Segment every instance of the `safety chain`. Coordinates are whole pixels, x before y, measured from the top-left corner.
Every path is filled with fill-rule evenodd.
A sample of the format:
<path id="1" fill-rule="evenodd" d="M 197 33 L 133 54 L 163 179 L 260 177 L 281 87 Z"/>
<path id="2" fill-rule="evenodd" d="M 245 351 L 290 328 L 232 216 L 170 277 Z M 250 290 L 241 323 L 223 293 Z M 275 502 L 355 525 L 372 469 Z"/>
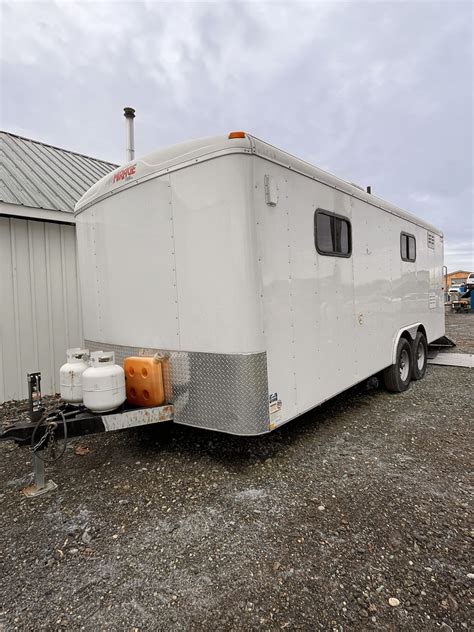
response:
<path id="1" fill-rule="evenodd" d="M 46 444 L 46 447 L 50 452 L 54 459 L 55 445 L 55 439 L 54 435 L 58 425 L 56 421 L 49 421 L 47 423 L 45 432 L 39 441 L 31 448 L 34 453 L 43 448 L 44 444 Z"/>
<path id="2" fill-rule="evenodd" d="M 32 434 L 31 442 L 32 446 L 31 449 L 35 456 L 44 461 L 53 462 L 58 460 L 64 456 L 66 451 L 68 437 L 66 417 L 63 410 L 60 407 L 50 410 L 37 422 Z M 62 422 L 63 433 L 62 448 L 56 454 L 57 444 L 55 434 L 59 424 L 58 416 Z M 40 426 L 44 427 L 44 433 L 36 444 L 34 444 L 36 433 Z M 48 459 L 41 455 L 42 451 L 48 452 Z"/>

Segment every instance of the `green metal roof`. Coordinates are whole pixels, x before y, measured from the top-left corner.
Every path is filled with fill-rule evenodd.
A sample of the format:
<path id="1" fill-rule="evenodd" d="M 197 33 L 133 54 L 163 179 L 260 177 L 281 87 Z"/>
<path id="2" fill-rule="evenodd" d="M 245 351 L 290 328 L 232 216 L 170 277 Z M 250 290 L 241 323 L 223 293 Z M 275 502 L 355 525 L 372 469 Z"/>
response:
<path id="1" fill-rule="evenodd" d="M 54 210 L 72 213 L 76 202 L 93 184 L 119 165 L 114 164 L 3 131 L 0 131 L 0 202 L 35 208 Z"/>

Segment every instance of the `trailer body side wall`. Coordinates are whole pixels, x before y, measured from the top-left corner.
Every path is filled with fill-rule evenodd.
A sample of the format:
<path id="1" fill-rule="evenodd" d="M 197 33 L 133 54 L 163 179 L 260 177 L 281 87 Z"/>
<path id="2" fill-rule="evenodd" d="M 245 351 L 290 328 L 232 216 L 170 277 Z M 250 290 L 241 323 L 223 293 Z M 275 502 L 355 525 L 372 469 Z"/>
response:
<path id="1" fill-rule="evenodd" d="M 273 426 L 287 421 L 392 364 L 396 336 L 401 330 L 422 324 L 430 341 L 444 334 L 444 311 L 442 289 L 443 242 L 441 237 L 418 225 L 341 191 L 256 155 L 254 159 L 255 211 L 258 229 L 258 258 L 261 270 L 263 307 L 270 396 L 281 402 L 281 409 L 274 415 Z M 314 216 L 318 208 L 346 218 L 351 223 L 352 249 L 349 257 L 329 256 L 318 253 L 315 245 Z M 416 261 L 402 261 L 399 238 L 403 231 L 416 238 Z M 266 176 L 271 177 L 278 190 L 278 203 L 273 207 L 266 203 L 264 183 Z M 434 248 L 428 247 L 428 232 L 433 236 Z"/>

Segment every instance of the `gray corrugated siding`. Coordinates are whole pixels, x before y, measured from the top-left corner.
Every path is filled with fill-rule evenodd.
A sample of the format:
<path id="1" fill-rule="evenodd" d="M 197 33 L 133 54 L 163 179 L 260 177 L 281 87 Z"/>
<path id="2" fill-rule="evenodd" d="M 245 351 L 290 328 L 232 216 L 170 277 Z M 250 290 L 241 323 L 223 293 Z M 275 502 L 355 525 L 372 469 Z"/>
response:
<path id="1" fill-rule="evenodd" d="M 59 367 L 64 363 L 66 348 L 82 345 L 82 325 L 76 257 L 75 226 L 71 225 L 0 216 L 0 403 L 7 400 L 25 398 L 27 394 L 26 373 L 40 370 L 42 374 L 42 388 L 44 395 L 59 392 Z M 72 213 L 76 202 L 89 187 L 117 166 L 115 165 L 0 131 L 0 201 L 18 206 Z"/>
<path id="2" fill-rule="evenodd" d="M 23 206 L 67 212 L 72 213 L 77 200 L 99 179 L 114 169 L 117 165 L 51 146 L 35 141 L 4 132 L 0 132 L 0 201 Z"/>
<path id="3" fill-rule="evenodd" d="M 26 373 L 39 370 L 42 374 L 42 389 L 44 394 L 59 392 L 59 367 L 64 363 L 66 348 L 82 345 L 82 326 L 76 260 L 75 227 L 70 225 L 13 218 L 0 217 L 0 401 L 27 397 Z"/>

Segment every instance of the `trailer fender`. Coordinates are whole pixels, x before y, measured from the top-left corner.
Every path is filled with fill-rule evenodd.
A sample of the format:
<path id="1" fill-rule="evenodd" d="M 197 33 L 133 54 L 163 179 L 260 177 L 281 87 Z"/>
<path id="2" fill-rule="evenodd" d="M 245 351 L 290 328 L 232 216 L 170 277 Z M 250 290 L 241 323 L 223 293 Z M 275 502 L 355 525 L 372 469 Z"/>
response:
<path id="1" fill-rule="evenodd" d="M 396 363 L 396 355 L 398 343 L 402 335 L 406 332 L 410 335 L 412 341 L 414 341 L 419 328 L 421 325 L 420 321 L 417 323 L 408 325 L 400 329 L 397 333 L 394 339 L 392 347 L 392 364 Z"/>

